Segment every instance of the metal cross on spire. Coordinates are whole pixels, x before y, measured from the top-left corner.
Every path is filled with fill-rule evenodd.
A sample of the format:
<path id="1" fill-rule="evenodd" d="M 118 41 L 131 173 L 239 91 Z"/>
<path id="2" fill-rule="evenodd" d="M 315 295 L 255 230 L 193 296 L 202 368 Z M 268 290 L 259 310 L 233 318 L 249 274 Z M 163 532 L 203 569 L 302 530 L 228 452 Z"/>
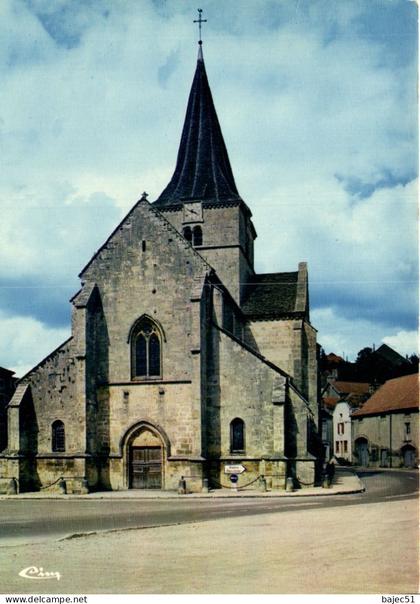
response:
<path id="1" fill-rule="evenodd" d="M 196 20 L 194 20 L 194 23 L 198 23 L 199 25 L 199 45 L 203 44 L 202 43 L 201 34 L 201 24 L 208 21 L 206 20 L 208 19 L 202 19 L 202 9 L 198 8 L 200 9 L 197 9 L 199 14 L 199 18 Z"/>

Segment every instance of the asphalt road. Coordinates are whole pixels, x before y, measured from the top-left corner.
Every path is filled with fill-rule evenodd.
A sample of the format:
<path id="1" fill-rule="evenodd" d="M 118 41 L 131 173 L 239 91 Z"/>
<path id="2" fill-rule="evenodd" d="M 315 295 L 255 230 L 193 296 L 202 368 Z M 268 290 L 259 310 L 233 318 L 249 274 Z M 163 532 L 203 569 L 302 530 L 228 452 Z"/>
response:
<path id="1" fill-rule="evenodd" d="M 383 471 L 365 470 L 358 472 L 366 487 L 366 492 L 356 494 L 303 498 L 231 499 L 139 500 L 88 500 L 54 499 L 36 500 L 25 499 L 0 500 L 0 546 L 14 545 L 63 538 L 81 533 L 139 527 L 152 527 L 205 521 L 211 519 L 293 511 L 350 505 L 376 503 L 418 497 L 418 473 L 405 471 Z"/>

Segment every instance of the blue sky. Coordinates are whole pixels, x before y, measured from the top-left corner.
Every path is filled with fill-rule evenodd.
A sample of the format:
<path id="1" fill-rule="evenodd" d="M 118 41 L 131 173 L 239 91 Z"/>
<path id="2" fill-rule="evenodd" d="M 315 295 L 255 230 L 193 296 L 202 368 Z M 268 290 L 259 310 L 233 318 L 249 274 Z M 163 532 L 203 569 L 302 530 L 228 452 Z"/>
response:
<path id="1" fill-rule="evenodd" d="M 225 1 L 207 0 L 200 4 L 208 21 L 203 28 L 206 67 L 239 192 L 253 212 L 257 232 L 256 265 L 259 272 L 296 270 L 298 261 L 308 261 L 313 324 L 325 349 L 353 357 L 361 347 L 384 341 L 404 354 L 416 351 L 417 305 L 417 139 L 416 75 L 417 71 L 417 6 L 408 0 L 267 0 Z M 0 231 L 0 364 L 23 373 L 69 335 L 70 297 L 78 288 L 77 274 L 145 189 L 153 201 L 172 176 L 196 55 L 196 6 L 182 0 L 2 0 L 0 7 L 0 137 L 2 217 Z"/>

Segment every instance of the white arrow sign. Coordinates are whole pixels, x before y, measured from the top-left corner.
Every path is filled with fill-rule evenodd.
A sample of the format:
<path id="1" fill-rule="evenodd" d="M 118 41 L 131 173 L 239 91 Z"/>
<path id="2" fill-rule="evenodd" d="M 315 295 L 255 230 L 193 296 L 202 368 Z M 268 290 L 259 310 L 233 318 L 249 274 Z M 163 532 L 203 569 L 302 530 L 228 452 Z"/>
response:
<path id="1" fill-rule="evenodd" d="M 241 464 L 234 464 L 230 465 L 225 465 L 224 472 L 227 474 L 240 474 L 246 471 L 246 468 Z"/>

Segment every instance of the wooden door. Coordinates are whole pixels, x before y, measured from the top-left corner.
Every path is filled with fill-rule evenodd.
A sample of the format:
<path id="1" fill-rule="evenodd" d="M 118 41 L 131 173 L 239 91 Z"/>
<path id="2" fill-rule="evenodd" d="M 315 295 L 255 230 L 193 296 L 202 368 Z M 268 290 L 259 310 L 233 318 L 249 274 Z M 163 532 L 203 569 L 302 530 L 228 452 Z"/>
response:
<path id="1" fill-rule="evenodd" d="M 388 465 L 388 453 L 387 449 L 382 449 L 381 452 L 381 466 L 383 467 L 387 467 Z"/>
<path id="2" fill-rule="evenodd" d="M 415 467 L 415 452 L 413 448 L 407 447 L 404 451 L 404 466 L 407 468 L 411 468 Z"/>
<path id="3" fill-rule="evenodd" d="M 137 447 L 133 446 L 130 450 L 130 488 L 139 489 L 160 489 L 162 485 L 162 451 L 161 447 Z"/>
<path id="4" fill-rule="evenodd" d="M 367 467 L 369 462 L 369 458 L 368 447 L 367 442 L 363 440 L 358 442 L 357 447 L 358 452 L 359 464 L 360 466 Z"/>

